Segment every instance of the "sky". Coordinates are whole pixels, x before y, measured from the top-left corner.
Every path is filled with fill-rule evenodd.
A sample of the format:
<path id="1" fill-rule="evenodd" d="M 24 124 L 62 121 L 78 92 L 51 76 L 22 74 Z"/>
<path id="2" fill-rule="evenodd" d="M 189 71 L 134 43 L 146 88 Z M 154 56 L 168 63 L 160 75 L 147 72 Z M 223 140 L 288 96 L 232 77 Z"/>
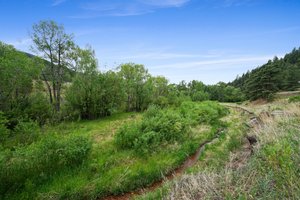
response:
<path id="1" fill-rule="evenodd" d="M 83 48 L 88 44 L 95 50 L 99 65 L 99 71 L 105 71 L 114 69 L 121 64 L 131 62 L 144 65 L 152 75 L 163 75 L 172 83 L 177 83 L 183 80 L 187 81 L 198 80 L 208 84 L 214 84 L 220 81 L 227 82 L 232 81 L 238 75 L 262 65 L 275 56 L 281 57 L 293 49 L 300 47 L 300 0 L 0 0 L 0 41 L 14 45 L 19 50 L 30 52 L 31 41 L 30 36 L 32 25 L 42 20 L 54 20 L 59 24 L 63 24 L 67 33 L 73 33 L 75 42 Z"/>

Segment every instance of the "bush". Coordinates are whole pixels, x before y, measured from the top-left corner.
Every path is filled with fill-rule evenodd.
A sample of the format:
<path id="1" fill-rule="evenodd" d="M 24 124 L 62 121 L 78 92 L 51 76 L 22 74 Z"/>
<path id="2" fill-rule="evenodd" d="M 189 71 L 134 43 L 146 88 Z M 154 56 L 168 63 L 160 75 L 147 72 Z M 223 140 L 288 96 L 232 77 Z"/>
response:
<path id="1" fill-rule="evenodd" d="M 29 182 L 34 185 L 39 184 L 44 181 L 49 179 L 53 175 L 60 172 L 62 170 L 80 165 L 87 156 L 91 148 L 91 143 L 88 138 L 80 136 L 70 136 L 62 139 L 61 137 L 55 136 L 47 136 L 39 142 L 29 145 L 31 146 L 20 147 L 13 151 L 4 150 L 0 154 L 0 190 L 1 194 L 13 192 L 25 186 Z"/>
<path id="2" fill-rule="evenodd" d="M 182 140 L 186 136 L 187 128 L 187 124 L 180 114 L 174 110 L 169 109 L 159 110 L 157 106 L 152 106 L 144 113 L 142 121 L 138 123 L 137 122 L 130 124 L 125 125 L 118 130 L 115 137 L 115 141 L 116 145 L 120 148 L 132 148 L 139 152 L 148 152 L 151 148 L 152 152 L 154 148 L 158 148 L 162 143 L 170 143 Z"/>
<path id="3" fill-rule="evenodd" d="M 12 146 L 16 146 L 22 144 L 30 144 L 35 141 L 36 141 L 40 134 L 40 129 L 39 125 L 35 122 L 31 121 L 20 121 L 15 127 L 13 131 L 12 132 L 12 137 L 11 141 L 13 141 L 14 145 Z"/>
<path id="4" fill-rule="evenodd" d="M 201 123 L 212 123 L 214 122 L 227 113 L 227 110 L 222 106 L 215 102 L 207 101 L 199 103 L 187 102 L 183 102 L 180 107 L 179 109 L 181 114 L 188 120 L 191 125 L 195 125 Z"/>
<path id="5" fill-rule="evenodd" d="M 8 121 L 4 115 L 4 113 L 2 112 L 0 112 L 0 144 L 1 144 L 6 141 L 10 133 L 10 131 L 6 126 L 6 124 Z"/>
<path id="6" fill-rule="evenodd" d="M 51 118 L 52 114 L 52 108 L 46 96 L 42 93 L 35 93 L 29 97 L 29 103 L 30 105 L 26 108 L 25 112 L 32 120 L 36 121 L 41 125 L 45 124 L 47 120 Z"/>
<path id="7" fill-rule="evenodd" d="M 205 122 L 206 123 L 212 123 L 214 122 L 226 113 L 226 110 L 218 104 L 214 102 L 195 103 L 191 102 L 183 102 L 179 109 L 161 109 L 156 106 L 150 106 L 148 110 L 144 114 L 142 119 L 140 122 L 136 122 L 122 126 L 117 132 L 115 136 L 115 144 L 120 148 L 135 149 L 136 152 L 148 153 L 150 151 L 158 150 L 161 145 L 166 144 L 171 144 L 177 142 L 184 142 L 189 137 L 188 132 L 189 125 L 194 125 Z"/>
<path id="8" fill-rule="evenodd" d="M 209 100 L 209 94 L 206 92 L 202 91 L 198 91 L 196 92 L 191 95 L 192 101 L 204 101 Z"/>
<path id="9" fill-rule="evenodd" d="M 293 102 L 300 102 L 300 95 L 298 96 L 294 96 L 289 98 L 288 100 L 290 103 Z"/>
<path id="10" fill-rule="evenodd" d="M 139 136 L 140 130 L 139 126 L 141 125 L 135 122 L 134 123 L 130 123 L 126 124 L 119 129 L 118 130 L 115 136 L 115 142 L 118 147 L 123 149 L 133 148 L 134 146 L 135 141 Z"/>

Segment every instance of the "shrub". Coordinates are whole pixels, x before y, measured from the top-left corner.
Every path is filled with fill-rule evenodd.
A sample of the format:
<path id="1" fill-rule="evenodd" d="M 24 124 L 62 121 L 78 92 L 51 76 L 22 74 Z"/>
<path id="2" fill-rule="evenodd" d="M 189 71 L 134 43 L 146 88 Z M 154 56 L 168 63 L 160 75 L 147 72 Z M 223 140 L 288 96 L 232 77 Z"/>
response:
<path id="1" fill-rule="evenodd" d="M 129 123 L 124 125 L 119 129 L 118 130 L 115 136 L 115 141 L 116 145 L 120 148 L 125 148 L 123 149 L 129 148 L 133 148 L 135 140 L 139 137 L 140 128 L 138 127 L 141 125 L 135 122 L 133 123 Z"/>
<path id="2" fill-rule="evenodd" d="M 11 130 L 7 129 L 6 124 L 8 121 L 4 115 L 4 113 L 2 112 L 0 112 L 0 144 L 6 141 L 10 133 L 10 131 Z"/>
<path id="3" fill-rule="evenodd" d="M 204 102 L 199 103 L 187 102 L 183 102 L 181 105 L 179 109 L 181 114 L 188 120 L 191 125 L 193 125 L 201 123 L 212 123 L 218 119 L 226 114 L 227 110 L 216 102 L 206 101 Z"/>
<path id="4" fill-rule="evenodd" d="M 150 151 L 157 150 L 162 144 L 171 144 L 177 142 L 182 143 L 189 137 L 188 132 L 189 125 L 194 125 L 205 122 L 206 123 L 212 123 L 214 122 L 226 113 L 226 110 L 218 104 L 214 102 L 203 102 L 201 103 L 185 102 L 181 104 L 180 109 L 161 109 L 156 106 L 150 106 L 148 110 L 144 114 L 142 119 L 140 122 L 136 122 L 122 126 L 117 132 L 115 136 L 115 142 L 118 148 L 134 149 L 138 152 L 146 153 Z"/>
<path id="5" fill-rule="evenodd" d="M 12 146 L 16 146 L 22 144 L 30 144 L 35 141 L 36 141 L 39 136 L 40 132 L 40 128 L 38 124 L 37 123 L 30 120 L 31 121 L 20 121 L 16 126 L 12 132 L 12 137 L 11 141 L 13 141 L 14 145 Z"/>
<path id="6" fill-rule="evenodd" d="M 196 92 L 191 95 L 192 101 L 204 101 L 209 100 L 209 94 L 206 92 L 202 91 L 198 91 Z"/>
<path id="7" fill-rule="evenodd" d="M 300 95 L 298 96 L 294 96 L 289 98 L 288 100 L 290 103 L 293 102 L 300 102 Z"/>
<path id="8" fill-rule="evenodd" d="M 25 184 L 29 182 L 34 185 L 39 184 L 44 181 L 49 179 L 53 175 L 60 172 L 62 170 L 80 165 L 87 156 L 91 148 L 91 143 L 88 138 L 80 136 L 70 136 L 63 139 L 57 136 L 47 136 L 38 143 L 34 143 L 28 146 L 16 148 L 15 152 L 6 150 L 0 153 L 0 191 L 2 195 L 9 192 L 13 192 L 25 186 Z"/>
<path id="9" fill-rule="evenodd" d="M 46 96 L 42 93 L 35 93 L 29 97 L 29 104 L 30 104 L 25 111 L 28 115 L 32 120 L 36 121 L 41 125 L 45 124 L 47 120 L 51 118 L 52 114 L 52 108 Z"/>
<path id="10" fill-rule="evenodd" d="M 152 106 L 144 113 L 142 121 L 129 124 L 125 125 L 118 130 L 115 137 L 115 141 L 116 145 L 120 148 L 132 148 L 139 152 L 148 152 L 149 149 L 153 150 L 153 148 L 159 147 L 163 143 L 171 143 L 175 141 L 179 141 L 183 139 L 186 135 L 187 129 L 187 124 L 184 119 L 177 111 L 169 109 L 159 110 L 157 106 Z"/>

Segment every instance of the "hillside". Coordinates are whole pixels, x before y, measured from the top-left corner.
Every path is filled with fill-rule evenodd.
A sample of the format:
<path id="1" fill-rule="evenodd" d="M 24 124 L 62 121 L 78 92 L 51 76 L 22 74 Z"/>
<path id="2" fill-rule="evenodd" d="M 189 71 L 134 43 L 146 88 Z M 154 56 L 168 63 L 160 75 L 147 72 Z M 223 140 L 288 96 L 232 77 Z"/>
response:
<path id="1" fill-rule="evenodd" d="M 299 80 L 300 82 L 300 48 L 294 50 L 290 53 L 286 54 L 283 58 L 279 59 L 275 56 L 273 60 L 270 60 L 265 64 L 253 70 L 248 72 L 237 78 L 228 85 L 231 85 L 240 88 L 246 95 L 250 100 L 254 100 L 260 98 L 268 99 L 272 99 L 275 92 L 282 91 L 291 91 L 295 90 L 300 87 Z"/>
<path id="2" fill-rule="evenodd" d="M 258 104 L 250 103 L 245 103 L 241 105 L 233 104 L 222 104 L 230 109 L 230 115 L 222 119 L 229 123 L 224 135 L 213 143 L 207 144 L 205 150 L 201 155 L 197 163 L 186 172 L 186 174 L 171 182 L 165 182 L 162 187 L 135 198 L 139 200 L 154 199 L 181 199 L 185 200 L 212 199 L 298 199 L 300 194 L 299 169 L 300 160 L 299 144 L 300 140 L 299 133 L 299 95 L 296 101 L 295 98 L 274 100 L 272 103 L 262 103 Z M 292 101 L 297 103 L 288 103 Z"/>

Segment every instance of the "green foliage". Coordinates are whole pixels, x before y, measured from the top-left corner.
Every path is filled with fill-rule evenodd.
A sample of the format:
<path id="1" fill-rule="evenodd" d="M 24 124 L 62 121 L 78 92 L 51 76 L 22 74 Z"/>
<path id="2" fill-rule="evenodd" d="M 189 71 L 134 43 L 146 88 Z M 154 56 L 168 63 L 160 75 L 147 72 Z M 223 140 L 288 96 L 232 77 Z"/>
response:
<path id="1" fill-rule="evenodd" d="M 140 136 L 140 124 L 136 123 L 138 122 L 132 122 L 134 123 L 129 123 L 124 125 L 119 129 L 118 130 L 115 137 L 115 141 L 116 145 L 120 148 L 125 149 L 133 148 L 135 144 L 135 140 Z"/>
<path id="2" fill-rule="evenodd" d="M 91 74 L 78 74 L 75 78 L 72 84 L 66 92 L 67 108 L 67 113 L 74 113 L 75 115 L 73 118 L 89 119 L 93 119 L 101 117 L 108 116 L 117 111 L 121 108 L 122 102 L 124 95 L 125 94 L 118 90 L 121 88 L 121 81 L 119 77 L 113 72 L 99 73 L 95 71 Z M 80 116 L 76 116 L 77 113 Z"/>
<path id="3" fill-rule="evenodd" d="M 30 120 L 28 121 L 19 121 L 18 123 L 12 132 L 10 138 L 10 146 L 27 145 L 32 143 L 37 140 L 40 135 L 40 128 L 38 124 L 35 122 Z"/>
<path id="4" fill-rule="evenodd" d="M 0 96 L 0 110 L 6 112 L 10 112 L 14 109 L 14 112 L 21 112 L 26 106 L 28 102 L 28 97 L 31 92 L 33 87 L 32 80 L 37 77 L 40 70 L 39 66 L 35 67 L 32 67 L 35 63 L 33 59 L 31 59 L 24 53 L 18 51 L 11 46 L 0 42 Z"/>
<path id="5" fill-rule="evenodd" d="M 251 171 L 257 171 L 258 175 L 253 179 L 255 184 L 252 188 L 250 195 L 255 196 L 263 199 L 269 196 L 271 196 L 282 199 L 297 199 L 300 193 L 299 174 L 299 167 L 300 162 L 299 151 L 299 137 L 296 132 L 291 134 L 290 132 L 291 136 L 285 137 L 280 139 L 280 141 L 274 142 L 266 145 L 258 154 L 252 161 L 251 166 L 246 170 Z"/>
<path id="6" fill-rule="evenodd" d="M 180 107 L 179 109 L 181 114 L 186 118 L 189 123 L 193 125 L 201 123 L 213 123 L 217 121 L 220 117 L 224 116 L 227 112 L 227 110 L 219 104 L 215 102 L 207 101 L 198 104 L 190 102 L 183 102 Z"/>
<path id="7" fill-rule="evenodd" d="M 133 148 L 138 152 L 147 153 L 159 148 L 161 144 L 166 143 L 172 143 L 176 141 L 180 141 L 186 137 L 187 130 L 187 124 L 177 111 L 169 109 L 160 110 L 156 107 L 150 107 L 145 113 L 141 122 L 137 123 L 137 122 L 130 124 L 125 125 L 118 130 L 115 137 L 115 141 L 116 145 L 120 148 Z"/>
<path id="8" fill-rule="evenodd" d="M 196 125 L 202 123 L 209 123 L 207 124 L 215 123 L 221 116 L 225 115 L 226 112 L 224 108 L 215 102 L 203 102 L 201 103 L 183 102 L 179 109 L 161 109 L 155 106 L 151 106 L 144 114 L 141 122 L 136 122 L 125 125 L 118 130 L 115 136 L 115 142 L 118 148 L 125 149 L 134 149 L 138 152 L 147 153 L 155 151 L 154 149 L 158 150 L 162 144 L 173 144 L 177 142 L 181 143 L 189 138 L 188 130 L 191 125 Z"/>
<path id="9" fill-rule="evenodd" d="M 0 144 L 1 144 L 6 141 L 10 133 L 10 131 L 11 130 L 7 129 L 6 124 L 8 121 L 4 115 L 4 113 L 0 111 Z"/>
<path id="10" fill-rule="evenodd" d="M 294 97 L 291 97 L 287 100 L 291 103 L 292 102 L 300 102 L 300 96 L 292 96 Z"/>
<path id="11" fill-rule="evenodd" d="M 147 108 L 147 102 L 151 97 L 151 92 L 150 94 L 151 89 L 149 86 L 148 81 L 150 77 L 150 74 L 149 74 L 147 69 L 142 65 L 140 65 L 132 63 L 126 63 L 128 64 L 123 64 L 119 66 L 120 71 L 118 73 L 121 78 L 122 76 L 123 84 L 125 89 L 126 95 L 126 106 L 127 111 L 141 111 Z"/>
<path id="12" fill-rule="evenodd" d="M 222 82 L 219 82 L 219 83 L 215 85 L 211 85 L 207 86 L 207 91 L 210 95 L 210 100 L 214 100 L 222 102 L 239 102 L 245 100 L 245 96 L 242 91 L 238 88 L 233 87 Z"/>
<path id="13" fill-rule="evenodd" d="M 206 92 L 202 91 L 198 91 L 194 93 L 193 93 L 191 97 L 192 100 L 195 101 L 202 101 L 209 100 L 209 94 Z"/>
<path id="14" fill-rule="evenodd" d="M 78 73 L 76 75 L 71 86 L 67 89 L 66 93 L 67 107 L 68 108 L 67 112 L 76 114 L 77 112 L 80 116 L 72 116 L 76 118 L 80 117 L 82 119 L 94 119 L 100 117 L 107 116 L 120 109 L 124 100 L 124 94 L 123 90 L 122 79 L 115 72 L 109 71 L 105 73 L 100 73 L 97 69 L 97 62 L 94 51 L 89 47 L 87 49 L 83 49 L 77 48 L 77 57 L 76 64 Z"/>
<path id="15" fill-rule="evenodd" d="M 50 178 L 54 174 L 58 173 L 62 170 L 75 167 L 81 164 L 88 155 L 91 148 L 91 143 L 86 137 L 78 136 L 71 136 L 63 138 L 56 136 L 47 136 L 37 143 L 31 144 L 30 146 L 20 147 L 17 148 L 13 151 L 6 150 L 1 152 L 0 167 L 0 190 L 1 194 L 17 191 L 22 188 L 28 186 L 29 182 L 34 187 Z"/>
<path id="16" fill-rule="evenodd" d="M 61 99 L 61 93 L 62 85 L 64 81 L 66 72 L 68 67 L 70 68 L 72 64 L 75 46 L 72 34 L 67 34 L 64 29 L 64 25 L 59 25 L 55 22 L 51 20 L 46 21 L 41 21 L 37 23 L 32 26 L 32 31 L 31 36 L 33 43 L 32 49 L 37 53 L 42 55 L 45 60 L 46 58 L 48 67 L 42 73 L 42 77 L 43 81 L 45 81 L 47 88 L 50 102 L 54 107 L 56 111 L 60 111 Z"/>
<path id="17" fill-rule="evenodd" d="M 251 71 L 249 71 L 241 76 L 236 78 L 230 85 L 240 88 L 244 92 L 246 93 L 248 99 L 253 100 L 260 98 L 272 100 L 272 99 L 277 91 L 292 91 L 297 89 L 300 87 L 299 83 L 300 77 L 300 67 L 299 69 L 300 61 L 300 49 L 295 49 L 290 53 L 285 55 L 284 58 L 279 59 L 276 57 L 272 60 L 270 60 L 265 64 Z"/>
<path id="18" fill-rule="evenodd" d="M 39 125 L 44 125 L 47 121 L 47 120 L 51 119 L 53 110 L 50 104 L 49 105 L 49 101 L 45 95 L 41 92 L 36 92 L 29 96 L 29 104 L 26 108 L 24 112 L 26 113 L 29 118 L 39 123 Z"/>
<path id="19" fill-rule="evenodd" d="M 178 84 L 177 87 L 177 93 L 191 98 L 192 101 L 200 101 L 211 100 L 223 102 L 239 102 L 244 100 L 245 96 L 242 91 L 238 88 L 234 87 L 222 82 L 220 82 L 214 85 L 206 85 L 200 81 L 193 80 L 187 84 L 183 81 Z"/>

